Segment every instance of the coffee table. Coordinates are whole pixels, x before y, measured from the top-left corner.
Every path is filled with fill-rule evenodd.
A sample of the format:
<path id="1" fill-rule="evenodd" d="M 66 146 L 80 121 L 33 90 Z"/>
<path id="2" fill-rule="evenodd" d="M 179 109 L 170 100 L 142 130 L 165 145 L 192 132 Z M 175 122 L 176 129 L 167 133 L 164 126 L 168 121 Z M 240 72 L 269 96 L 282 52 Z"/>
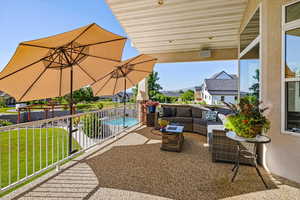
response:
<path id="1" fill-rule="evenodd" d="M 183 132 L 184 126 L 170 125 L 169 124 L 166 128 L 165 132 L 162 132 L 162 139 L 161 150 L 171 151 L 176 152 L 181 152 L 184 139 Z"/>

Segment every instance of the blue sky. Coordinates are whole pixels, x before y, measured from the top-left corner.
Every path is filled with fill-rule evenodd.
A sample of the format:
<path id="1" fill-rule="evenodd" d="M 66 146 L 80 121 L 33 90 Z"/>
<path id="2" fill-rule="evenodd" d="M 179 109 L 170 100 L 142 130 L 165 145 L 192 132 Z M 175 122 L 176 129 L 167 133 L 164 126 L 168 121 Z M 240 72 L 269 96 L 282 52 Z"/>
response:
<path id="1" fill-rule="evenodd" d="M 106 29 L 121 35 L 126 36 L 126 34 L 114 16 L 104 0 L 22 0 L 16 1 L 2 0 L 0 10 L 0 25 L 1 29 L 0 46 L 0 69 L 2 70 L 13 54 L 18 44 L 22 41 L 31 40 L 71 30 L 94 22 Z M 230 73 L 237 73 L 237 62 L 233 61 L 219 62 L 203 62 L 181 63 L 156 64 L 155 69 L 159 74 L 160 78 L 160 83 L 165 90 L 169 90 L 192 87 L 200 84 L 203 79 L 210 76 L 214 73 L 220 71 L 225 70 Z M 138 51 L 130 46 L 130 40 L 126 45 L 123 57 L 125 59 L 138 55 Z"/>

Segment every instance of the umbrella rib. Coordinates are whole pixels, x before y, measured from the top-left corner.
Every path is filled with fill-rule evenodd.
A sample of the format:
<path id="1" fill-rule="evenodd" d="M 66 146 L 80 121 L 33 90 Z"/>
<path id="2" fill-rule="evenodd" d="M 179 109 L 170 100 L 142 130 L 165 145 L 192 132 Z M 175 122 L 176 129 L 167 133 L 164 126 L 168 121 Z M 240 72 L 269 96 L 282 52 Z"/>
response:
<path id="1" fill-rule="evenodd" d="M 112 71 L 108 73 L 102 77 L 97 80 L 93 83 L 90 85 L 93 85 L 97 82 L 102 80 L 113 73 L 115 71 Z"/>
<path id="2" fill-rule="evenodd" d="M 80 63 L 76 63 L 81 70 L 90 78 L 95 82 L 96 80 L 85 70 L 81 67 L 82 66 L 78 64 Z"/>
<path id="3" fill-rule="evenodd" d="M 149 60 L 138 62 L 140 63 L 135 63 L 132 65 L 136 65 L 148 62 L 154 61 L 158 60 L 156 58 L 154 59 Z"/>
<path id="4" fill-rule="evenodd" d="M 24 97 L 29 91 L 33 86 L 40 78 L 45 72 L 47 69 L 46 67 L 39 75 L 37 78 L 30 86 L 24 93 L 19 100 L 20 102 Z"/>
<path id="5" fill-rule="evenodd" d="M 93 55 L 81 52 L 79 52 L 75 50 L 74 52 L 81 54 L 85 56 L 88 56 L 97 58 L 101 59 L 106 60 L 117 62 L 119 62 L 119 60 L 112 59 L 98 56 Z"/>
<path id="6" fill-rule="evenodd" d="M 55 48 L 42 46 L 38 45 L 27 44 L 25 43 L 20 43 L 19 45 L 27 46 L 41 48 L 52 50 L 56 49 Z"/>
<path id="7" fill-rule="evenodd" d="M 70 42 L 71 43 L 75 42 L 79 37 L 80 37 L 89 29 L 94 25 L 96 24 L 94 23 L 91 24 L 77 36 L 75 36 L 77 37 Z"/>
<path id="8" fill-rule="evenodd" d="M 99 93 L 108 83 L 111 79 L 110 77 L 104 84 L 96 93 L 96 96 L 98 92 Z"/>
<path id="9" fill-rule="evenodd" d="M 113 95 L 115 95 L 115 91 L 117 83 L 119 78 L 117 76 L 115 83 L 113 91 Z"/>
<path id="10" fill-rule="evenodd" d="M 139 72 L 152 73 L 152 71 L 148 71 L 135 69 L 130 69 L 130 70 Z"/>
<path id="11" fill-rule="evenodd" d="M 123 40 L 124 40 L 128 39 L 123 37 L 121 38 L 111 40 L 105 41 L 94 43 L 83 45 L 77 46 L 80 47 L 84 47 L 96 45 L 107 43 L 112 42 Z"/>
<path id="12" fill-rule="evenodd" d="M 14 74 L 27 68 L 45 59 L 54 55 L 56 52 L 52 53 L 54 54 L 49 55 L 38 60 L 30 64 L 23 67 L 22 68 L 15 71 L 9 74 L 5 75 L 5 76 L 0 78 L 0 80 L 1 80 L 10 76 Z"/>
<path id="13" fill-rule="evenodd" d="M 60 68 L 60 81 L 59 92 L 59 96 L 61 96 L 62 80 L 62 68 Z"/>
<path id="14" fill-rule="evenodd" d="M 48 65 L 49 67 L 52 63 L 52 62 L 48 64 L 46 68 L 45 66 L 45 68 L 39 75 L 36 79 L 25 92 L 21 97 L 19 100 L 20 101 L 23 99 L 26 94 L 30 91 L 33 86 L 40 78 L 45 72 L 48 68 Z M 57 54 L 56 57 L 54 60 L 59 56 Z"/>
<path id="15" fill-rule="evenodd" d="M 131 79 L 127 76 L 124 76 L 132 83 L 130 84 L 135 85 Z"/>
<path id="16" fill-rule="evenodd" d="M 141 54 L 137 56 L 131 60 L 130 60 L 123 64 L 124 65 L 125 65 L 131 62 L 144 55 L 145 54 Z"/>

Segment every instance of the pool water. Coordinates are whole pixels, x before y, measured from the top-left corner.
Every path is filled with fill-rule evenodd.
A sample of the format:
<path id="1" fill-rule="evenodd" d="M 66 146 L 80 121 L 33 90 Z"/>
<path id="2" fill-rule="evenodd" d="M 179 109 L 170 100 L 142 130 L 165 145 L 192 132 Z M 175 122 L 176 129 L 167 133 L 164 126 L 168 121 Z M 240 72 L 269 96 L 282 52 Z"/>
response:
<path id="1" fill-rule="evenodd" d="M 123 126 L 123 118 L 118 118 L 116 119 L 110 120 L 108 121 L 103 122 L 108 125 Z M 135 118 L 126 117 L 125 120 L 125 126 L 129 127 L 134 125 L 138 123 L 138 120 Z"/>

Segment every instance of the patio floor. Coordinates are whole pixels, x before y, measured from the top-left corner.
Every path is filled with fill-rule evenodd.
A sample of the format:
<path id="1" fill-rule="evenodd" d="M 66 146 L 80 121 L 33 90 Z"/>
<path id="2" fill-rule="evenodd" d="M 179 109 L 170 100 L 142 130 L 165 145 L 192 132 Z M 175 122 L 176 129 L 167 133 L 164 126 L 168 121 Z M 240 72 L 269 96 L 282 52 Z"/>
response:
<path id="1" fill-rule="evenodd" d="M 231 173 L 232 164 L 220 163 L 213 163 L 208 148 L 203 146 L 207 138 L 196 134 L 185 133 L 185 140 L 182 153 L 160 151 L 160 136 L 153 134 L 150 128 L 140 127 L 128 133 L 125 133 L 116 140 L 112 140 L 113 143 L 102 145 L 89 152 L 91 155 L 78 158 L 58 173 L 55 173 L 39 183 L 21 192 L 16 192 L 6 199 L 107 199 L 111 200 L 120 199 L 187 199 L 191 200 L 232 199 L 300 199 L 300 185 L 280 178 L 274 178 L 261 169 L 264 177 L 271 189 L 266 190 L 254 168 L 246 166 L 241 166 L 240 170 L 235 182 L 231 184 L 232 171 Z"/>

